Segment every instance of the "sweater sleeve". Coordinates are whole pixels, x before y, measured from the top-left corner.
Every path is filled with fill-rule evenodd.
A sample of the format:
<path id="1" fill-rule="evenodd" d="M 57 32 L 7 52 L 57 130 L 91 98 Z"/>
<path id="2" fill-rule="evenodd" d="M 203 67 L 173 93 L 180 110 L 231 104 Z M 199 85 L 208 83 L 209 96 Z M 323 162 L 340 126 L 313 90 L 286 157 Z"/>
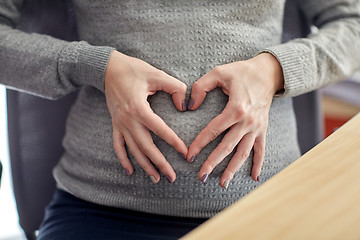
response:
<path id="1" fill-rule="evenodd" d="M 25 0 L 2 0 L 0 6 L 0 83 L 10 88 L 51 99 L 57 99 L 75 90 L 84 85 L 90 85 L 104 92 L 104 77 L 107 64 L 109 58 L 114 48 L 105 46 L 92 46 L 83 41 L 77 42 L 68 42 L 45 35 L 33 33 L 30 34 L 14 29 L 19 21 L 20 17 L 19 10 Z"/>
<path id="2" fill-rule="evenodd" d="M 344 80 L 349 77 L 360 68 L 360 0 L 298 0 L 300 6 L 310 23 L 320 29 L 316 33 L 312 33 L 306 38 L 295 39 L 284 44 L 273 46 L 263 50 L 272 54 L 277 58 L 281 65 L 283 70 L 285 86 L 285 90 L 282 96 L 296 96 L 319 88 L 338 81 Z"/>

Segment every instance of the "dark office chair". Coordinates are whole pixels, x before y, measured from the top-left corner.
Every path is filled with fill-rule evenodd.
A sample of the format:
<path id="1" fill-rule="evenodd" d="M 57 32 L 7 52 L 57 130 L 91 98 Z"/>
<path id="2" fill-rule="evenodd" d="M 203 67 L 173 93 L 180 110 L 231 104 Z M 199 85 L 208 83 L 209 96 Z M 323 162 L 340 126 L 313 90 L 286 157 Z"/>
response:
<path id="1" fill-rule="evenodd" d="M 1 159 L 0 162 L 0 188 L 1 186 L 2 172 L 3 167 L 2 166 Z"/>
<path id="2" fill-rule="evenodd" d="M 63 152 L 61 142 L 64 135 L 66 118 L 70 107 L 76 97 L 76 93 L 63 98 L 57 101 L 50 101 L 18 92 L 7 90 L 8 122 L 10 153 L 12 169 L 13 183 L 20 224 L 28 239 L 35 239 L 34 231 L 38 229 L 44 213 L 44 208 L 51 199 L 55 187 L 55 183 L 52 176 L 52 169 L 59 159 Z M 32 0 L 36 3 L 27 3 L 23 8 L 22 20 L 18 28 L 30 32 L 37 32 L 44 33 L 67 40 L 76 40 L 76 27 L 74 23 L 74 17 L 69 0 L 55 0 L 51 1 L 41 0 Z M 321 121 L 319 115 L 319 103 L 317 93 L 311 93 L 294 99 L 299 129 L 299 138 L 302 152 L 305 152 L 321 140 Z M 294 0 L 290 0 L 287 4 L 287 9 L 284 23 L 285 31 L 283 39 L 286 41 L 293 38 L 304 36 L 309 32 L 309 28 L 300 13 Z"/>
<path id="3" fill-rule="evenodd" d="M 56 101 L 52 101 L 7 89 L 8 125 L 9 142 L 13 184 L 20 225 L 24 231 L 26 236 L 29 240 L 36 239 L 34 232 L 38 229 L 44 214 L 44 207 L 50 202 L 55 186 L 55 182 L 52 176 L 52 169 L 60 158 L 64 150 L 61 143 L 65 130 L 65 123 L 68 112 L 76 97 L 76 92 Z M 32 0 L 26 2 L 22 10 L 22 17 L 18 28 L 27 32 L 32 32 L 45 33 L 58 38 L 66 40 L 76 40 L 77 36 L 74 15 L 71 9 L 70 0 Z"/>

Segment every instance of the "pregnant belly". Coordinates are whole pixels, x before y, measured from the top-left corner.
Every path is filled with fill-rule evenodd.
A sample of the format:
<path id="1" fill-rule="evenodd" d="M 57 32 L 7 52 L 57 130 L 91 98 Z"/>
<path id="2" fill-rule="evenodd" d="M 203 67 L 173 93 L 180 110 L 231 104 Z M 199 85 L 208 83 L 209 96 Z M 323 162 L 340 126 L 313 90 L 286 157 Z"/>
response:
<path id="1" fill-rule="evenodd" d="M 162 118 L 165 122 L 184 142 L 187 147 L 189 147 L 196 137 L 207 125 L 210 121 L 222 112 L 229 98 L 223 93 L 221 89 L 216 89 L 207 94 L 207 95 L 201 106 L 197 110 L 182 112 L 178 111 L 174 105 L 170 94 L 159 92 L 149 98 L 150 105 L 154 112 Z M 166 158 L 174 168 L 174 170 L 184 170 L 195 167 L 199 164 L 206 160 L 207 156 L 211 153 L 220 141 L 223 135 L 221 135 L 202 150 L 193 166 L 184 161 L 174 149 L 164 141 L 154 134 L 152 134 L 155 143 Z"/>

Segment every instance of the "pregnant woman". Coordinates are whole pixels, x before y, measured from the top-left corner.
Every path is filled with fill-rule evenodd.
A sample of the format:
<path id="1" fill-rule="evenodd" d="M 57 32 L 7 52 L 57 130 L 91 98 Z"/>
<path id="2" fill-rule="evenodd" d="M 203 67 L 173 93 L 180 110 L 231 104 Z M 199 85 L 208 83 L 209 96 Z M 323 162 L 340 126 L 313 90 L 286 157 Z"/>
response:
<path id="1" fill-rule="evenodd" d="M 19 21 L 23 0 L 1 0 L 0 8 L 0 83 L 12 88 L 55 100 L 80 88 L 77 99 L 68 117 L 65 137 L 63 141 L 65 152 L 53 172 L 58 188 L 46 212 L 45 218 L 39 232 L 39 239 L 176 239 L 245 195 L 301 156 L 297 141 L 296 125 L 291 97 L 313 90 L 348 77 L 360 67 L 360 9 L 358 0 L 300 0 L 299 4 L 310 23 L 320 29 L 308 37 L 281 44 L 283 12 L 285 0 L 168 1 L 156 0 L 143 1 L 133 0 L 73 0 L 80 42 L 68 42 L 43 35 L 25 33 L 14 29 Z"/>

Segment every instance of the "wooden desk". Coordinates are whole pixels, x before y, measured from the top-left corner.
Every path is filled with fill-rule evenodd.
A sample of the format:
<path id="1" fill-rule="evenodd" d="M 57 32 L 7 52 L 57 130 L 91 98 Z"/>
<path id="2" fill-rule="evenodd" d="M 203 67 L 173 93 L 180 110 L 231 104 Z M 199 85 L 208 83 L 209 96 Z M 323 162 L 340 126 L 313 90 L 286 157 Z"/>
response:
<path id="1" fill-rule="evenodd" d="M 246 239 L 318 239 L 360 239 L 360 113 L 354 118 L 302 157 L 262 185 L 262 186 L 182 238 L 184 240 L 217 239 L 221 240 Z"/>

